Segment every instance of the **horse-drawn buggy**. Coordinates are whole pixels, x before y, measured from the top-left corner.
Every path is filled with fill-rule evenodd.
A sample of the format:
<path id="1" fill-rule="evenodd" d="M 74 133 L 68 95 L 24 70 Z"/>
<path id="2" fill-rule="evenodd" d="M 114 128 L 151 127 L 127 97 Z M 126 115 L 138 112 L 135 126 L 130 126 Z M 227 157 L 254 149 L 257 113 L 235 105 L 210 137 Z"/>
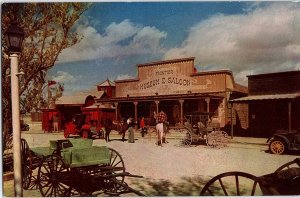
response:
<path id="1" fill-rule="evenodd" d="M 300 157 L 293 160 L 284 164 L 275 170 L 275 172 L 258 177 L 254 175 L 248 173 L 236 171 L 232 171 L 219 174 L 214 177 L 207 182 L 200 192 L 200 196 L 250 196 L 273 195 L 300 195 Z"/>
<path id="2" fill-rule="evenodd" d="M 125 133 L 128 128 L 128 124 L 126 122 L 122 121 L 113 121 L 110 119 L 97 120 L 87 121 L 86 115 L 84 114 L 76 114 L 73 119 L 67 123 L 64 129 L 64 136 L 65 138 L 77 136 L 84 138 L 93 139 L 97 139 L 102 138 L 106 140 L 107 141 L 109 141 L 109 135 L 112 130 L 113 130 L 117 132 L 122 135 L 122 140 L 125 141 Z"/>
<path id="3" fill-rule="evenodd" d="M 93 122 L 89 122 L 89 124 L 86 120 L 86 115 L 82 114 L 77 114 L 68 122 L 67 122 L 64 128 L 64 137 L 66 138 L 76 135 L 85 138 L 99 138 L 104 137 L 104 133 L 101 126 L 98 124 Z"/>
<path id="4" fill-rule="evenodd" d="M 212 113 L 202 112 L 195 112 L 197 113 L 192 113 L 184 115 L 185 119 L 184 128 L 179 131 L 186 133 L 185 134 L 181 141 L 183 145 L 187 145 L 188 146 L 192 144 L 193 142 L 197 142 L 201 140 L 205 140 L 207 145 L 207 146 L 214 147 L 221 147 L 226 146 L 229 141 L 229 138 L 226 132 L 221 130 L 220 128 L 220 124 L 216 121 L 212 115 Z"/>
<path id="5" fill-rule="evenodd" d="M 22 172 L 23 188 L 26 189 L 39 188 L 40 192 L 42 196 L 91 196 L 96 194 L 94 193 L 104 193 L 108 195 L 115 196 L 125 193 L 134 193 L 140 196 L 143 196 L 143 194 L 133 189 L 126 184 L 125 177 L 143 177 L 141 176 L 133 175 L 125 171 L 125 167 L 124 162 L 121 156 L 116 150 L 103 146 L 92 146 L 94 140 L 79 138 L 68 138 L 70 139 L 54 140 L 50 140 L 50 147 L 43 147 L 29 148 L 26 140 L 22 139 L 21 149 L 22 155 Z"/>

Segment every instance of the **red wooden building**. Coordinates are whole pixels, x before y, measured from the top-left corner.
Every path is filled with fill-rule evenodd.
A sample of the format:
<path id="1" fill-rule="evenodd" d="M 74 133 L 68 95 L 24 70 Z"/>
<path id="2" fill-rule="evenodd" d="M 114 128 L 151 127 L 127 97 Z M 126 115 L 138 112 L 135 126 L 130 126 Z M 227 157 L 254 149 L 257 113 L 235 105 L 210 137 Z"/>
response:
<path id="1" fill-rule="evenodd" d="M 110 98 L 114 95 L 115 89 L 114 83 L 107 79 L 107 80 L 97 85 L 97 90 L 93 91 L 86 91 L 78 93 L 68 96 L 63 96 L 56 101 L 55 100 L 55 105 L 51 108 L 42 110 L 42 129 L 45 131 L 52 131 L 53 125 L 53 118 L 56 114 L 58 117 L 58 126 L 59 130 L 63 130 L 66 123 L 72 120 L 76 114 L 83 114 L 87 115 L 86 118 L 86 122 L 90 122 L 92 120 L 97 121 L 97 123 L 103 119 L 110 119 L 115 120 L 115 108 L 110 105 L 103 105 L 100 103 L 95 103 L 96 99 L 106 98 Z"/>

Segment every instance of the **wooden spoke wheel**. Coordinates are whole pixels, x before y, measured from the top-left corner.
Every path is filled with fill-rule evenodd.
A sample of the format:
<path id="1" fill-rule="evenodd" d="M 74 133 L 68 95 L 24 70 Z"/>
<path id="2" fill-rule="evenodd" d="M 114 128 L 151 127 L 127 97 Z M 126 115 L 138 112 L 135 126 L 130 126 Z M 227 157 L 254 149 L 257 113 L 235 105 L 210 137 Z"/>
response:
<path id="1" fill-rule="evenodd" d="M 25 139 L 21 139 L 21 153 L 22 173 L 22 183 L 23 189 L 27 190 L 29 187 L 31 182 L 32 174 L 31 165 L 30 167 L 31 161 L 30 150 L 27 142 Z"/>
<path id="2" fill-rule="evenodd" d="M 259 178 L 253 175 L 247 173 L 234 171 L 232 172 L 228 172 L 220 174 L 214 177 L 208 182 L 206 184 L 203 188 L 200 193 L 200 196 L 238 196 L 245 195 L 249 196 L 262 195 L 262 192 L 258 183 L 260 180 Z"/>
<path id="3" fill-rule="evenodd" d="M 185 134 L 181 142 L 182 144 L 182 145 L 186 146 L 190 146 L 193 141 L 192 134 L 191 130 L 187 128 L 185 128 L 184 131 Z"/>
<path id="4" fill-rule="evenodd" d="M 212 131 L 212 132 L 207 134 L 206 141 L 207 146 L 214 147 L 222 147 L 226 146 L 229 141 L 228 134 L 226 132 L 222 131 Z"/>
<path id="5" fill-rule="evenodd" d="M 213 133 L 213 132 L 209 133 L 208 133 L 206 137 L 206 142 L 207 146 L 214 147 L 218 146 L 217 145 L 217 141 L 216 137 Z"/>
<path id="6" fill-rule="evenodd" d="M 44 159 L 40 166 L 38 170 L 38 176 L 39 188 L 42 196 L 45 197 L 53 197 L 70 196 L 71 190 L 71 188 L 67 185 L 65 184 L 68 182 L 66 177 L 67 177 L 69 172 L 69 168 L 66 167 L 61 157 L 57 155 L 51 155 L 44 158 Z"/>
<path id="7" fill-rule="evenodd" d="M 300 166 L 300 158 L 297 158 L 292 161 L 286 163 L 279 167 L 275 172 L 277 172 L 288 169 L 293 168 L 299 168 Z"/>
<path id="8" fill-rule="evenodd" d="M 279 154 L 283 154 L 286 150 L 286 146 L 284 141 L 280 139 L 276 139 L 276 138 L 272 140 L 269 145 L 269 150 L 272 152 L 270 153 L 281 155 Z"/>
<path id="9" fill-rule="evenodd" d="M 120 183 L 124 185 L 126 183 L 124 182 L 125 176 L 113 176 L 105 181 L 105 193 L 114 196 L 119 195 L 124 189 L 122 185 L 120 185 Z M 110 175 L 117 174 L 121 174 L 125 172 L 125 167 L 124 162 L 120 154 L 115 150 L 111 148 L 109 148 L 110 152 L 110 161 L 109 165 L 112 169 L 112 171 L 110 171 L 106 174 L 112 174 Z"/>

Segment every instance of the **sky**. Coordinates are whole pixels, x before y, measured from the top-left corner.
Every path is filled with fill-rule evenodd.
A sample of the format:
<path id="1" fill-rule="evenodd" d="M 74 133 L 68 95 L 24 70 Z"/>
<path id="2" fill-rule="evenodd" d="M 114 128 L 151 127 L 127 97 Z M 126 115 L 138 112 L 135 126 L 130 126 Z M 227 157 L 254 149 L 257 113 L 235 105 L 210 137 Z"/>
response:
<path id="1" fill-rule="evenodd" d="M 300 70 L 300 2 L 258 2 L 253 2 L 108 2 L 104 3 L 100 2 L 94 3 L 82 16 L 74 26 L 74 31 L 83 36 L 82 40 L 77 44 L 63 51 L 60 55 L 55 65 L 47 74 L 47 78 L 64 84 L 65 90 L 64 95 L 71 95 L 77 92 L 93 89 L 100 83 L 107 79 L 113 80 L 132 79 L 137 77 L 137 64 L 182 58 L 195 57 L 195 66 L 199 72 L 204 71 L 213 71 L 227 69 L 232 71 L 235 81 L 240 84 L 247 85 L 247 75 L 287 71 Z"/>

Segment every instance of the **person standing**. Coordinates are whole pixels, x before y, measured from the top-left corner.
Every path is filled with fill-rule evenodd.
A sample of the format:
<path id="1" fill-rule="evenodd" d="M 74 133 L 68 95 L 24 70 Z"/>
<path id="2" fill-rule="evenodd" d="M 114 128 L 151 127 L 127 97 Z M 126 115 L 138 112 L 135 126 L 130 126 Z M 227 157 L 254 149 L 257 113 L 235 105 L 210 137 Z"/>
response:
<path id="1" fill-rule="evenodd" d="M 144 118 L 143 116 L 140 122 L 140 127 L 142 135 L 143 138 L 146 131 Z"/>
<path id="2" fill-rule="evenodd" d="M 130 143 L 134 143 L 135 142 L 134 138 L 133 123 L 133 119 L 132 118 L 128 118 L 127 120 L 128 128 L 129 135 L 128 142 Z"/>
<path id="3" fill-rule="evenodd" d="M 53 131 L 58 131 L 58 117 L 59 116 L 55 115 L 53 117 Z"/>
<path id="4" fill-rule="evenodd" d="M 162 111 L 160 111 L 157 115 L 155 114 L 157 122 L 156 129 L 158 133 L 158 145 L 164 146 L 161 144 L 163 143 L 164 131 L 164 123 L 166 122 L 167 118 L 166 114 Z"/>
<path id="5" fill-rule="evenodd" d="M 107 118 L 104 122 L 104 127 L 103 127 L 105 135 L 105 140 L 106 142 L 110 142 L 110 133 L 112 129 L 113 124 L 112 120 L 108 119 Z"/>

